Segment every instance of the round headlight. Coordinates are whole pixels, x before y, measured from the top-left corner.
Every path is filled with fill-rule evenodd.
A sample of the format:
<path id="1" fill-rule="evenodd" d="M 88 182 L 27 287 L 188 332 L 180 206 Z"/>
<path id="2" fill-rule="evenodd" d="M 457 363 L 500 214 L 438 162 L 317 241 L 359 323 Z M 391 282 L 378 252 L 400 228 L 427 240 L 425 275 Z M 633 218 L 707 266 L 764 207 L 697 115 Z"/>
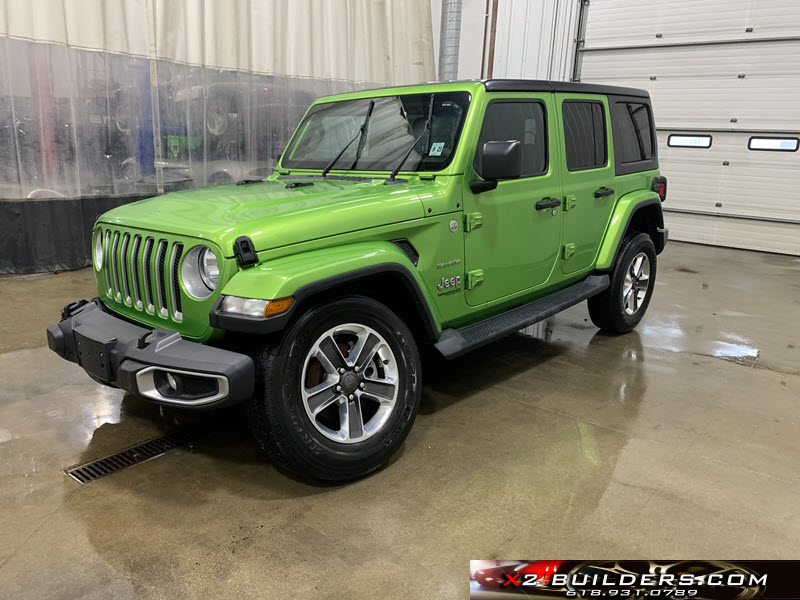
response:
<path id="1" fill-rule="evenodd" d="M 185 255 L 181 269 L 181 277 L 184 287 L 191 296 L 201 300 L 209 297 L 217 287 L 219 279 L 219 266 L 214 252 L 206 246 L 196 246 Z"/>
<path id="2" fill-rule="evenodd" d="M 219 266 L 215 254 L 209 248 L 205 248 L 201 251 L 200 258 L 200 273 L 204 284 L 212 291 L 216 288 L 219 280 Z"/>
<path id="3" fill-rule="evenodd" d="M 96 267 L 98 270 L 102 268 L 103 260 L 103 231 L 99 228 L 96 233 L 95 240 L 94 256 L 95 262 Z"/>

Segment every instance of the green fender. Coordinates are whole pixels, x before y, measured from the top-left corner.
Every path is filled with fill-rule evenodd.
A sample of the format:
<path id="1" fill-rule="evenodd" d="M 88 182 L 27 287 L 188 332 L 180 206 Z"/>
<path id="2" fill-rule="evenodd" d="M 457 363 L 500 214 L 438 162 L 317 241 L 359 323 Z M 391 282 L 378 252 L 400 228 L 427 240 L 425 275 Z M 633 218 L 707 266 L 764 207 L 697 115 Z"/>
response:
<path id="1" fill-rule="evenodd" d="M 232 277 L 222 290 L 222 294 L 248 298 L 273 299 L 294 296 L 299 300 L 308 295 L 345 282 L 384 273 L 389 273 L 400 278 L 412 294 L 431 331 L 441 331 L 441 318 L 431 297 L 416 267 L 396 244 L 385 241 L 370 241 L 305 252 L 270 260 L 250 268 L 241 270 Z"/>
<path id="2" fill-rule="evenodd" d="M 636 211 L 646 206 L 657 204 L 660 210 L 661 203 L 657 194 L 648 190 L 639 190 L 622 196 L 617 203 L 608 226 L 597 257 L 596 266 L 598 270 L 608 269 L 612 266 L 615 259 L 617 250 L 626 232 L 629 222 Z"/>

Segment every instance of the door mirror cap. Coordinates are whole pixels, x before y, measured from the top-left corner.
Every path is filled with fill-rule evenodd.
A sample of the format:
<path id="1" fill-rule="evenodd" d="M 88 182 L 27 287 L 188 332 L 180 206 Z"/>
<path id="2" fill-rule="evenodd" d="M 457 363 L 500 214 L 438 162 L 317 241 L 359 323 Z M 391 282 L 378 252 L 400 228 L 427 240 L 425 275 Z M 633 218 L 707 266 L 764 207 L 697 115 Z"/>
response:
<path id="1" fill-rule="evenodd" d="M 511 140 L 507 141 L 494 141 L 486 142 L 483 146 L 481 166 L 483 181 L 475 181 L 469 183 L 474 193 L 495 189 L 499 180 L 520 178 L 522 170 L 522 143 L 518 140 Z"/>
<path id="2" fill-rule="evenodd" d="M 487 180 L 494 181 L 520 178 L 522 170 L 522 143 L 518 140 L 511 140 L 507 141 L 494 141 L 486 142 L 483 147 L 482 165 L 482 177 Z"/>

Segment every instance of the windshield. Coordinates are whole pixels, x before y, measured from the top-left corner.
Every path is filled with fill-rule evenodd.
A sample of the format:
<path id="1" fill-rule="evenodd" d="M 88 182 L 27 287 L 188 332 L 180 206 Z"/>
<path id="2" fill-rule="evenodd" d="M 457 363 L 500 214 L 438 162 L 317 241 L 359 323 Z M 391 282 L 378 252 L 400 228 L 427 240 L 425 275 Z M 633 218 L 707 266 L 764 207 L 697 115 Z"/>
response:
<path id="1" fill-rule="evenodd" d="M 423 135 L 431 106 L 431 94 L 414 94 L 343 101 L 320 104 L 312 107 L 299 126 L 284 155 L 282 162 L 283 168 L 318 169 L 373 171 L 393 171 L 414 143 L 413 149 L 402 167 L 402 171 L 439 171 L 449 165 L 455 152 L 471 97 L 467 92 L 435 93 L 429 135 Z"/>

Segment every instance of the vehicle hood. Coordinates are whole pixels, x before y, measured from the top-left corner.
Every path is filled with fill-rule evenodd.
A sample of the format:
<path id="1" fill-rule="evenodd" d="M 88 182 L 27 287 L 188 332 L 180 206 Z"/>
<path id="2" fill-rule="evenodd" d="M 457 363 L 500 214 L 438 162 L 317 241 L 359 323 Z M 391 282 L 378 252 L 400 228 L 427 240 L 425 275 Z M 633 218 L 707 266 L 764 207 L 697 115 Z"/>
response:
<path id="1" fill-rule="evenodd" d="M 428 182 L 397 182 L 388 186 L 384 180 L 362 181 L 356 180 L 308 179 L 313 185 L 288 189 L 286 184 L 300 180 L 284 178 L 243 185 L 234 184 L 179 191 L 121 206 L 102 215 L 99 221 L 129 227 L 202 238 L 216 243 L 227 257 L 233 256 L 233 244 L 236 238 L 243 235 L 251 239 L 257 252 L 309 240 L 420 218 L 425 214 L 418 190 Z"/>

